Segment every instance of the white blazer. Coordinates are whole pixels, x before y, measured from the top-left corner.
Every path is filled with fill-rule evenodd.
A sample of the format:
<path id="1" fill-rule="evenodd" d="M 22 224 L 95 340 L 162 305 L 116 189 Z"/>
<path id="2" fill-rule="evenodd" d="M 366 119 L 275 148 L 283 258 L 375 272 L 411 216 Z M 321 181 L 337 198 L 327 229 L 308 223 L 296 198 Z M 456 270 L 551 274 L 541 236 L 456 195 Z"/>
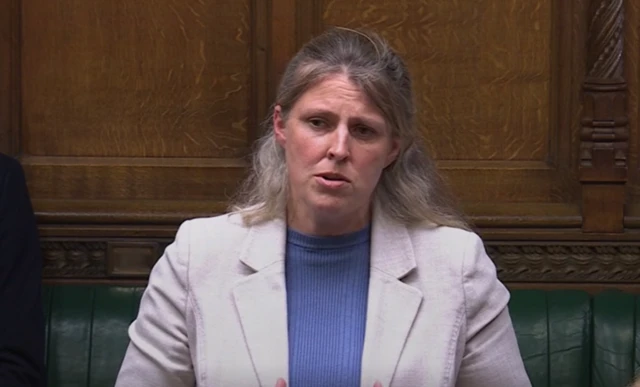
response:
<path id="1" fill-rule="evenodd" d="M 189 220 L 180 226 L 174 242 L 168 247 L 153 269 L 136 319 L 129 328 L 130 343 L 116 382 L 116 387 L 255 387 L 274 387 L 278 378 L 288 379 L 288 348 L 285 264 L 286 223 L 280 219 L 245 228 L 238 214 Z M 480 238 L 474 233 L 452 228 L 408 228 L 375 211 L 372 225 L 370 279 L 365 338 L 362 361 L 361 387 L 372 387 L 377 380 L 387 387 L 531 387 L 523 364 L 507 307 L 509 292 L 497 279 L 495 266 L 486 254 Z"/>

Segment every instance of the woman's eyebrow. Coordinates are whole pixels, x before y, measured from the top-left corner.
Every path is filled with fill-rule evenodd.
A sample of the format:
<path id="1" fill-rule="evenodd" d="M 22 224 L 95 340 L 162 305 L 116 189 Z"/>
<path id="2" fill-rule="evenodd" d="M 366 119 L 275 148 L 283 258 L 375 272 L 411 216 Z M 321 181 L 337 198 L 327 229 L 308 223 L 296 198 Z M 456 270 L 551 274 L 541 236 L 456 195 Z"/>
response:
<path id="1" fill-rule="evenodd" d="M 355 121 L 366 125 L 373 126 L 378 126 L 385 125 L 385 121 L 382 117 L 378 117 L 373 114 L 362 114 L 360 115 L 356 115 L 349 117 L 349 121 Z M 328 116 L 334 120 L 340 116 L 329 109 L 318 107 L 310 107 L 312 108 L 302 109 L 302 115 L 306 117 L 316 115 L 324 116 Z"/>

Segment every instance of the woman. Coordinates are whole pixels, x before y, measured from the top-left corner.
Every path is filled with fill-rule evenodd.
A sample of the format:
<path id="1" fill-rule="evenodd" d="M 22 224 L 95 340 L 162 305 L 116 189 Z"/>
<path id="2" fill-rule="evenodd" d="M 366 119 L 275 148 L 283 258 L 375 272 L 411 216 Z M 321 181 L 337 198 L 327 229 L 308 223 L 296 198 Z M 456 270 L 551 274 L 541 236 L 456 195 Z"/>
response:
<path id="1" fill-rule="evenodd" d="M 380 386 L 530 386 L 520 355 L 507 307 L 509 293 L 496 277 L 495 267 L 485 253 L 482 243 L 454 210 L 433 165 L 420 148 L 410 77 L 402 60 L 376 34 L 344 29 L 332 29 L 306 44 L 288 66 L 282 80 L 265 136 L 259 141 L 251 175 L 229 215 L 186 221 L 152 272 L 136 321 L 130 327 L 131 340 L 116 386 Z"/>

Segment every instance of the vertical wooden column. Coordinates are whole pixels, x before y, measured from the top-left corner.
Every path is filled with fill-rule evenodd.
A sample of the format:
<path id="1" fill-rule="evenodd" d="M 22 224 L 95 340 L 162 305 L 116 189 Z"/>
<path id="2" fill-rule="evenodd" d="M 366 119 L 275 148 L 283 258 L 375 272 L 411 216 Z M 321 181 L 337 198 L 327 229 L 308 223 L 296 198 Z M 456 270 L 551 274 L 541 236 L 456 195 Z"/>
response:
<path id="1" fill-rule="evenodd" d="M 0 152 L 11 155 L 17 155 L 19 152 L 20 100 L 19 96 L 20 86 L 20 0 L 0 0 Z"/>
<path id="2" fill-rule="evenodd" d="M 322 19 L 322 1 L 318 0 L 271 0 L 271 9 L 270 72 L 271 81 L 273 86 L 270 90 L 270 97 L 275 97 L 276 89 L 281 77 L 285 70 L 287 65 L 303 44 L 323 30 Z"/>
<path id="3" fill-rule="evenodd" d="M 627 86 L 623 73 L 623 32 L 624 10 L 623 0 L 592 0 L 589 9 L 590 18 L 587 56 L 587 75 L 583 85 L 583 111 L 581 125 L 580 179 L 582 186 L 582 198 L 583 232 L 622 232 L 625 189 L 627 177 L 628 121 L 626 102 L 627 98 Z"/>
<path id="4" fill-rule="evenodd" d="M 269 74 L 272 87 L 269 93 L 271 101 L 275 97 L 277 86 L 289 60 L 293 57 L 297 49 L 296 44 L 297 30 L 296 32 L 297 0 L 272 0 L 271 13 L 270 70 Z"/>

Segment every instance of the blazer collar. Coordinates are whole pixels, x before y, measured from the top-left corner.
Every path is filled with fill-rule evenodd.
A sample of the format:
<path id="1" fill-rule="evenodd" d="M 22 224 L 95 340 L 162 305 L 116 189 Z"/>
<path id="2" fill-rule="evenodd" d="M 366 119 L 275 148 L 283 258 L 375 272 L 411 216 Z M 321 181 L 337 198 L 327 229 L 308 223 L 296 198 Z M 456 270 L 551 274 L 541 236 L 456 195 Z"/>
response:
<path id="1" fill-rule="evenodd" d="M 423 299 L 421 291 L 400 281 L 417 266 L 409 229 L 403 225 L 387 217 L 376 207 L 374 211 L 371 246 L 371 269 L 369 286 L 365 340 L 363 348 L 361 386 L 373 386 L 377 380 L 384 386 L 390 386 L 395 370 Z"/>
<path id="2" fill-rule="evenodd" d="M 240 280 L 233 289 L 233 296 L 248 350 L 261 386 L 275 386 L 278 378 L 288 379 L 288 336 L 286 290 L 284 267 L 286 225 L 283 220 L 273 220 L 250 228 L 240 254 L 240 261 L 256 272 Z"/>
<path id="3" fill-rule="evenodd" d="M 406 227 L 386 217 L 383 212 L 374 207 L 371 236 L 371 267 L 365 339 L 362 362 L 362 385 L 372 386 L 376 380 L 389 385 L 422 299 L 420 290 L 399 281 L 417 266 L 409 232 Z M 274 220 L 250 228 L 240 255 L 241 262 L 256 271 L 242 280 L 234 287 L 233 294 L 245 339 L 261 385 L 274 386 L 278 377 L 288 379 L 288 346 L 286 288 L 284 262 L 286 243 L 286 221 Z"/>
<path id="4" fill-rule="evenodd" d="M 376 206 L 374 205 L 372 221 L 371 252 L 370 265 L 372 270 L 376 270 L 392 277 L 399 279 L 403 277 L 413 270 L 416 266 L 416 262 L 410 236 L 407 227 L 389 218 Z"/>
<path id="5" fill-rule="evenodd" d="M 405 226 L 387 217 L 378 207 L 374 206 L 372 219 L 370 267 L 373 269 L 399 279 L 403 277 L 416 267 L 415 257 L 408 230 Z M 284 260 L 286 244 L 286 222 L 282 219 L 277 219 L 251 227 L 239 258 L 243 263 L 254 270 L 259 271 L 272 264 Z"/>
<path id="6" fill-rule="evenodd" d="M 245 241 L 239 257 L 240 261 L 255 271 L 259 271 L 277 262 L 284 261 L 285 256 L 286 230 L 286 222 L 282 219 L 275 219 L 249 228 L 247 237 Z"/>

